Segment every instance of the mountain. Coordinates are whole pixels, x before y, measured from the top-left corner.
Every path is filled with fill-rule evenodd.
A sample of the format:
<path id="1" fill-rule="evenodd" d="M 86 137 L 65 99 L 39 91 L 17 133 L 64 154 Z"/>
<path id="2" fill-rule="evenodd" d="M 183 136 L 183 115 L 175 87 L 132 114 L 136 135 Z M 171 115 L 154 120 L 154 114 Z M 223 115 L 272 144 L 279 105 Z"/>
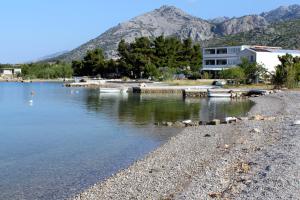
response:
<path id="1" fill-rule="evenodd" d="M 253 29 L 258 28 L 266 27 L 268 24 L 267 20 L 264 18 L 260 16 L 256 15 L 247 15 L 249 16 L 245 16 L 238 18 L 234 18 L 227 20 L 226 20 L 219 24 L 217 24 L 217 31 L 218 35 L 228 35 L 235 34 L 248 31 Z"/>
<path id="2" fill-rule="evenodd" d="M 173 6 L 163 6 L 160 8 L 144 14 L 122 23 L 108 30 L 95 39 L 93 39 L 73 50 L 50 60 L 60 60 L 69 61 L 82 59 L 88 50 L 99 48 L 103 49 L 107 58 L 117 58 L 117 46 L 121 39 L 125 39 L 128 42 L 132 42 L 137 37 L 157 37 L 161 35 L 168 36 L 173 36 L 183 39 L 190 37 L 195 42 L 207 44 L 215 38 L 222 42 L 222 37 L 226 38 L 232 35 L 244 33 L 254 30 L 259 30 L 261 31 L 267 28 L 275 22 L 281 21 L 283 22 L 295 19 L 300 19 L 300 5 L 293 5 L 291 6 L 283 7 L 257 15 L 248 15 L 236 18 L 230 18 L 224 17 L 211 20 L 206 20 L 190 15 L 179 9 Z"/>
<path id="3" fill-rule="evenodd" d="M 69 52 L 70 51 L 64 50 L 66 51 L 62 51 L 47 55 L 37 59 L 34 61 L 30 61 L 33 62 L 37 62 L 50 59 L 53 58 L 58 57 Z"/>
<path id="4" fill-rule="evenodd" d="M 284 22 L 280 22 L 274 23 L 265 28 L 259 28 L 246 32 L 233 35 L 230 35 L 222 37 L 217 37 L 203 42 L 203 46 L 211 46 L 234 45 L 243 45 L 241 44 L 255 45 L 278 46 L 289 49 L 300 49 L 300 19 L 295 20 Z"/>
<path id="5" fill-rule="evenodd" d="M 208 20 L 210 23 L 217 24 L 221 23 L 230 19 L 229 17 L 223 16 L 224 17 L 219 17 L 212 19 Z"/>
<path id="6" fill-rule="evenodd" d="M 214 29 L 214 25 L 205 20 L 189 15 L 177 8 L 172 6 L 162 6 L 162 7 L 153 11 L 134 18 L 129 21 L 120 24 L 108 30 L 98 37 L 86 43 L 70 52 L 60 57 L 58 57 L 68 61 L 76 59 L 81 59 L 87 51 L 96 48 L 103 48 L 108 58 L 114 57 L 118 56 L 116 50 L 121 39 L 124 39 L 128 42 L 132 42 L 137 37 L 145 36 L 150 37 L 157 37 L 161 35 L 170 36 L 177 36 L 183 39 L 184 38 L 191 37 L 195 41 L 200 41 L 212 38 L 216 35 L 210 30 Z"/>
<path id="7" fill-rule="evenodd" d="M 262 17 L 263 17 L 270 23 L 282 21 L 286 21 L 296 19 L 300 19 L 300 5 L 295 4 L 295 5 L 286 6 L 282 6 L 276 9 L 269 12 L 262 13 L 261 16 Z"/>

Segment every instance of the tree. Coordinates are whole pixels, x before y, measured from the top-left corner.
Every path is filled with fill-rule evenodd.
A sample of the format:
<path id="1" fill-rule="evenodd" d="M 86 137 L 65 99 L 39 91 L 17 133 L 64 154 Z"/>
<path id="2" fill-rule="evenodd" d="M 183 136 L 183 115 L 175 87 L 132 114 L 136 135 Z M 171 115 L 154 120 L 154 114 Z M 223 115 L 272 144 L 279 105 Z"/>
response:
<path id="1" fill-rule="evenodd" d="M 83 65 L 82 69 L 84 74 L 86 75 L 93 76 L 98 75 L 100 74 L 101 76 L 104 75 L 105 65 L 105 60 L 104 56 L 103 51 L 102 49 L 96 49 L 92 51 L 88 51 L 86 55 L 83 60 Z"/>
<path id="2" fill-rule="evenodd" d="M 145 69 L 145 77 L 149 77 L 153 79 L 153 78 L 155 79 L 159 78 L 160 74 L 160 73 L 156 66 L 150 62 L 146 64 Z"/>
<path id="3" fill-rule="evenodd" d="M 254 62 L 250 62 L 249 60 L 244 58 L 243 60 L 242 58 L 242 63 L 239 65 L 243 70 L 245 74 L 246 81 L 250 83 L 257 83 L 259 78 L 263 76 L 267 71 L 263 66 L 258 64 L 259 63 Z"/>
<path id="4" fill-rule="evenodd" d="M 280 59 L 281 64 L 276 67 L 276 71 L 274 76 L 273 79 L 274 84 L 278 86 L 285 86 L 289 88 L 293 88 L 298 86 L 299 85 L 300 77 L 300 58 L 298 57 L 293 57 L 292 55 L 288 54 L 285 55 L 278 58 Z"/>
<path id="5" fill-rule="evenodd" d="M 237 81 L 237 82 L 241 82 L 245 80 L 245 74 L 244 70 L 240 67 L 233 67 L 235 68 L 225 69 L 227 70 L 222 70 L 220 74 L 223 79 L 233 79 Z"/>

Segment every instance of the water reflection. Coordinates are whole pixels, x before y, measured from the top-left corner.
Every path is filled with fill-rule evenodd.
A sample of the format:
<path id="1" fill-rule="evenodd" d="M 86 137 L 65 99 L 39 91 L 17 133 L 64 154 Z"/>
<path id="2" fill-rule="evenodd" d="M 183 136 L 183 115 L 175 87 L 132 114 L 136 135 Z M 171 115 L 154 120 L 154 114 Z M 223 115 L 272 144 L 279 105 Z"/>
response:
<path id="1" fill-rule="evenodd" d="M 192 99 L 184 99 L 179 95 L 142 94 L 128 94 L 124 95 L 120 94 L 101 94 L 91 89 L 86 95 L 87 108 L 88 110 L 116 117 L 118 121 L 126 123 L 130 122 L 137 125 L 141 125 L 152 124 L 156 122 L 169 121 L 173 122 L 188 119 L 207 121 L 217 118 L 220 119 L 230 116 L 244 116 L 254 104 L 248 100 L 232 100 L 228 98 Z"/>

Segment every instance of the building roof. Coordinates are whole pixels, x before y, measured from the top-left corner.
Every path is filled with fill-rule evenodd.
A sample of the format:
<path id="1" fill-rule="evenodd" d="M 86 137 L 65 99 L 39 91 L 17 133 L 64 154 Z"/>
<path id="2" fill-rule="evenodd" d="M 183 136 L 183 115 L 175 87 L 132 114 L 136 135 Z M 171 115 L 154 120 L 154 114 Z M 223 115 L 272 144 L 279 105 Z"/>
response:
<path id="1" fill-rule="evenodd" d="M 283 49 L 280 49 L 276 50 L 270 50 L 270 52 L 275 53 L 280 53 L 295 54 L 300 54 L 300 50 L 289 50 Z"/>
<path id="2" fill-rule="evenodd" d="M 254 46 L 250 48 L 249 49 L 256 52 L 268 52 L 272 53 L 289 54 L 300 54 L 300 50 L 295 50 L 283 49 L 279 47 L 270 47 L 264 46 L 266 47 L 262 46 Z"/>

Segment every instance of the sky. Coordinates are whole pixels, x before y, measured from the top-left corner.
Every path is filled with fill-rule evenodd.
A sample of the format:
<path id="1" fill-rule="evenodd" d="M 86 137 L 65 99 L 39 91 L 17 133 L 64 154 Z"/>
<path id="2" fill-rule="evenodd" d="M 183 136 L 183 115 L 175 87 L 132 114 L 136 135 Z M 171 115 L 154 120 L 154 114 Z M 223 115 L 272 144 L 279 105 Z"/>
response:
<path id="1" fill-rule="evenodd" d="M 179 8 L 192 15 L 205 19 L 209 19 L 221 16 L 242 16 L 248 14 L 256 14 L 274 9 L 282 5 L 300 4 L 300 0 L 104 0 L 2 0 L 0 2 L 0 63 L 18 63 L 32 61 L 45 56 L 62 51 L 71 50 L 88 41 L 98 36 L 105 31 L 121 22 L 126 21 L 136 16 L 160 7 L 163 5 L 171 5 Z"/>

